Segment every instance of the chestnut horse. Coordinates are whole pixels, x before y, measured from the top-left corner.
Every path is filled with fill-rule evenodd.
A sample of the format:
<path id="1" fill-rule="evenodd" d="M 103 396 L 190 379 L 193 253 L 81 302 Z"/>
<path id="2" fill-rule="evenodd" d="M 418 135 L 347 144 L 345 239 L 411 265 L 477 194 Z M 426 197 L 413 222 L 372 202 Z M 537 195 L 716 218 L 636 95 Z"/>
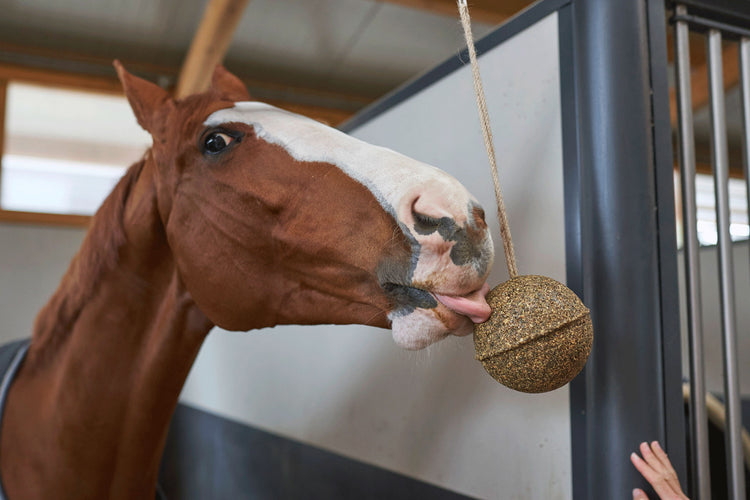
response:
<path id="1" fill-rule="evenodd" d="M 7 393 L 0 438 L 0 472 L 8 499 L 153 499 L 161 454 L 180 391 L 204 339 L 213 326 L 242 331 L 282 324 L 362 324 L 390 328 L 396 343 L 408 349 L 420 349 L 451 334 L 464 335 L 489 316 L 486 279 L 493 259 L 492 243 L 479 204 L 452 176 L 386 149 L 370 145 L 306 118 L 250 100 L 243 83 L 222 68 L 217 68 L 209 91 L 176 101 L 160 87 L 131 75 L 115 62 L 126 95 L 140 125 L 152 134 L 153 146 L 127 172 L 94 216 L 88 234 L 54 295 L 37 317 L 30 345 Z"/>

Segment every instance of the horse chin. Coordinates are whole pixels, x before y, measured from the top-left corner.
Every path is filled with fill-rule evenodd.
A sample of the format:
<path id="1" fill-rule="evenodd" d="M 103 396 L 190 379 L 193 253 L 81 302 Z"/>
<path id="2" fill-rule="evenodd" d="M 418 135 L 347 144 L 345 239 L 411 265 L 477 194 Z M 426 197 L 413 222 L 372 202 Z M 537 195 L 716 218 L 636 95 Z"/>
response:
<path id="1" fill-rule="evenodd" d="M 399 346 L 408 350 L 420 350 L 451 335 L 464 336 L 473 332 L 473 323 L 464 316 L 456 315 L 441 305 L 433 309 L 426 309 L 418 308 L 407 314 L 395 314 L 391 316 L 392 324 L 391 328 L 394 342 Z"/>

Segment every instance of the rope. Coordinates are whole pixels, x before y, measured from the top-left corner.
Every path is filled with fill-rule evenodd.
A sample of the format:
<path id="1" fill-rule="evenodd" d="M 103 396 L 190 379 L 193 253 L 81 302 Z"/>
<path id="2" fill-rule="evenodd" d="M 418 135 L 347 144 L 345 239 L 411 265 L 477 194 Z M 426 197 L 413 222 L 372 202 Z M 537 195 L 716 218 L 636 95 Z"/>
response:
<path id="1" fill-rule="evenodd" d="M 518 273 L 510 229 L 502 196 L 496 161 L 492 135 L 487 107 L 481 80 L 473 39 L 468 8 L 466 0 L 457 0 L 459 11 L 470 58 L 473 76 L 473 82 L 479 114 L 482 132 L 487 153 L 490 164 L 498 210 L 498 216 L 506 263 L 510 278 L 518 277 Z"/>

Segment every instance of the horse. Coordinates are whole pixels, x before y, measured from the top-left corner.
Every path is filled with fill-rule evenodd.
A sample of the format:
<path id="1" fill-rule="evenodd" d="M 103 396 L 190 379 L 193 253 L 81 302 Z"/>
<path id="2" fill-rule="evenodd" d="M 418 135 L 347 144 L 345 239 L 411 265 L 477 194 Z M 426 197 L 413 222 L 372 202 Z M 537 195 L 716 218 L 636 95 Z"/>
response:
<path id="1" fill-rule="evenodd" d="M 152 135 L 153 145 L 131 166 L 93 217 L 87 235 L 53 295 L 36 317 L 30 344 L 16 353 L 14 373 L 7 380 L 0 432 L 0 476 L 5 494 L 12 499 L 119 499 L 154 498 L 159 466 L 167 432 L 182 386 L 205 338 L 214 326 L 233 331 L 246 331 L 283 324 L 362 324 L 391 329 L 394 342 L 407 349 L 420 349 L 450 335 L 465 335 L 490 315 L 486 281 L 493 259 L 493 246 L 480 203 L 454 178 L 436 168 L 381 147 L 368 144 L 318 122 L 250 99 L 243 82 L 220 66 L 214 71 L 210 90 L 178 100 L 157 85 L 129 73 L 116 60 L 115 67 L 138 123 Z"/>

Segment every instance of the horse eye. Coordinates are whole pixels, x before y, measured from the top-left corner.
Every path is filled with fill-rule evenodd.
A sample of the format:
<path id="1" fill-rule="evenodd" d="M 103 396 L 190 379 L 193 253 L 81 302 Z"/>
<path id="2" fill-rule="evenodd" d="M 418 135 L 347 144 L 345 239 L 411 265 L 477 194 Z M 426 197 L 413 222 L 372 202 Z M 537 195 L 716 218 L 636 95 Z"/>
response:
<path id="1" fill-rule="evenodd" d="M 225 149 L 237 139 L 225 133 L 219 132 L 213 132 L 206 137 L 203 142 L 203 151 L 208 154 L 215 154 L 219 153 Z"/>

